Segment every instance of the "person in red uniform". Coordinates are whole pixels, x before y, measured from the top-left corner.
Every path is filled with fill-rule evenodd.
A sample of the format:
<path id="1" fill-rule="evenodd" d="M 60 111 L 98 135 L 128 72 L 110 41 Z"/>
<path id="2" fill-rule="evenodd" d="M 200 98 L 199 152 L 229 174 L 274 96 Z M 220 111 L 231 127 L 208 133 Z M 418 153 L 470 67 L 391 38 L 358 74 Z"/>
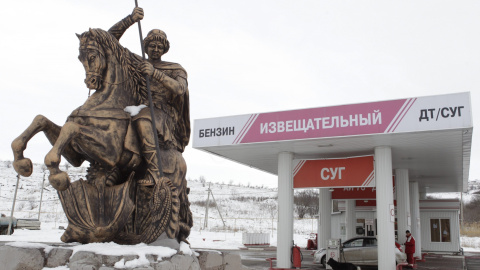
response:
<path id="1" fill-rule="evenodd" d="M 413 236 L 411 234 L 409 230 L 406 230 L 406 242 L 404 243 L 405 247 L 405 252 L 407 256 L 407 261 L 410 267 L 411 266 L 412 268 L 414 261 L 414 259 L 413 255 L 415 252 L 415 240 Z"/>

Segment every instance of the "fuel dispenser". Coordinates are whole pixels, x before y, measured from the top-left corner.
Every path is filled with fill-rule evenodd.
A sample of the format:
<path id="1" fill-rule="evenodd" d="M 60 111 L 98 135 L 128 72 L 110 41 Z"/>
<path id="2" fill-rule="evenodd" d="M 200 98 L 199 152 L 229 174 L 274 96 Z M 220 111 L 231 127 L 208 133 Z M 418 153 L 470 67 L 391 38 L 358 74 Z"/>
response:
<path id="1" fill-rule="evenodd" d="M 365 220 L 366 234 L 368 236 L 375 236 L 374 225 L 374 220 L 372 219 L 367 219 Z"/>
<path id="2" fill-rule="evenodd" d="M 327 240 L 327 245 L 326 262 L 328 262 L 329 259 L 332 258 L 337 261 L 341 260 L 340 259 L 341 245 L 341 239 L 331 239 Z M 326 269 L 332 269 L 327 263 L 326 267 Z"/>

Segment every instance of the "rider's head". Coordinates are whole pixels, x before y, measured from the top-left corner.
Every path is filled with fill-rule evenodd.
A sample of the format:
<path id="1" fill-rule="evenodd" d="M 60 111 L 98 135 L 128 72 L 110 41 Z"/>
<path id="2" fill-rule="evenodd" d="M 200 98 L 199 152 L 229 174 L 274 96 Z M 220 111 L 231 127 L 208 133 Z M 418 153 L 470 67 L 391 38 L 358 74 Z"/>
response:
<path id="1" fill-rule="evenodd" d="M 161 30 L 157 29 L 154 29 L 149 32 L 144 40 L 144 45 L 145 51 L 148 55 L 150 59 L 160 59 L 160 57 L 164 54 L 168 52 L 170 46 L 165 33 Z"/>

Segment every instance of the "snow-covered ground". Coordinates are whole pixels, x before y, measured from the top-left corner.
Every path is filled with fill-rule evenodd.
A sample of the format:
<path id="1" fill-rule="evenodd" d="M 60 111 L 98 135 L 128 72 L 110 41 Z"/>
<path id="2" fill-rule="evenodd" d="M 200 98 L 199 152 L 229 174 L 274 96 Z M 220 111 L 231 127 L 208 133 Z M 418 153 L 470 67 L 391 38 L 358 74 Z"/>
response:
<path id="1" fill-rule="evenodd" d="M 191 209 L 194 217 L 194 225 L 188 240 L 193 250 L 206 249 L 229 249 L 234 250 L 243 247 L 242 240 L 242 232 L 257 233 L 268 233 L 270 237 L 270 246 L 276 246 L 277 242 L 277 214 L 276 202 L 277 190 L 269 188 L 250 186 L 241 186 L 230 183 L 213 183 L 209 186 L 214 198 L 210 194 L 210 201 L 215 200 L 218 207 L 209 207 L 207 225 L 205 221 L 206 214 L 205 203 L 208 197 L 209 184 L 204 181 L 196 180 L 189 180 Z M 16 229 L 13 235 L 0 235 L 0 241 L 11 242 L 11 245 L 31 245 L 31 243 L 41 243 L 47 245 L 61 242 L 60 238 L 67 225 L 67 221 L 55 190 L 47 183 L 48 172 L 40 164 L 34 164 L 34 171 L 31 177 L 25 178 L 21 177 L 19 182 L 14 214 L 16 218 L 39 218 L 42 223 L 40 231 Z M 0 213 L 10 216 L 17 178 L 10 161 L 0 161 Z M 305 247 L 310 233 L 316 232 L 317 222 L 315 218 L 308 217 L 304 219 L 296 219 L 294 223 L 294 242 L 301 247 Z M 461 242 L 465 252 L 480 252 L 480 237 L 462 237 Z M 96 250 L 108 250 L 114 252 L 118 249 L 118 245 L 111 243 L 102 244 L 76 245 L 75 252 L 81 249 Z M 68 166 L 68 172 L 72 181 L 85 178 L 86 168 L 75 168 Z M 137 246 L 121 246 L 122 252 L 136 254 L 140 257 L 135 263 L 142 264 L 142 247 Z M 442 198 L 456 196 L 456 194 L 439 194 Z M 164 249 L 157 252 L 167 254 L 172 250 Z M 43 200 L 40 205 L 40 196 Z M 65 164 L 62 169 L 66 171 Z M 43 196 L 41 194 L 43 184 Z M 67 268 L 56 268 L 59 270 Z"/>
<path id="2" fill-rule="evenodd" d="M 231 183 L 209 183 L 198 180 L 188 180 L 190 191 L 189 198 L 194 219 L 194 225 L 190 236 L 188 240 L 194 249 L 237 249 L 242 246 L 242 232 L 257 233 L 268 233 L 270 237 L 270 245 L 276 246 L 277 209 L 276 204 L 277 189 L 251 186 L 242 186 Z M 58 243 L 63 232 L 59 227 L 67 228 L 67 221 L 55 190 L 48 184 L 48 171 L 41 164 L 34 164 L 34 169 L 31 177 L 21 177 L 15 206 L 14 217 L 19 218 L 39 218 L 42 223 L 41 231 L 17 230 L 10 236 L 0 236 L 0 241 L 26 241 L 48 243 Z M 10 161 L 0 161 L 0 213 L 10 216 L 17 178 Z M 315 231 L 317 227 L 317 220 L 311 217 L 295 220 L 295 231 L 294 242 L 300 246 L 306 246 L 309 234 Z M 70 178 L 74 181 L 85 177 L 86 167 L 75 168 L 69 165 L 68 170 Z M 215 201 L 218 207 L 209 207 L 207 224 L 205 224 L 205 203 L 208 197 L 208 188 L 211 190 L 210 203 Z M 66 170 L 65 165 L 60 168 Z M 43 201 L 40 206 L 40 197 Z M 44 185 L 42 194 L 42 185 Z"/>
<path id="3" fill-rule="evenodd" d="M 259 233 L 268 233 L 275 238 L 277 222 L 277 189 L 242 186 L 231 183 L 208 183 L 198 180 L 189 180 L 188 185 L 190 189 L 189 199 L 191 204 L 191 209 L 194 219 L 193 234 L 200 234 L 203 243 L 203 238 L 208 239 L 221 240 L 227 238 L 241 239 L 242 232 Z M 21 177 L 19 182 L 14 214 L 16 218 L 39 218 L 42 223 L 49 223 L 58 228 L 61 224 L 65 225 L 67 221 L 55 190 L 48 184 L 48 170 L 44 170 L 44 167 L 38 164 L 34 164 L 34 169 L 31 177 Z M 0 161 L 0 213 L 10 216 L 17 178 L 10 161 Z M 311 216 L 295 222 L 295 232 L 305 238 L 301 241 L 306 244 L 306 237 L 317 229 L 317 220 Z M 86 168 L 76 168 L 69 166 L 68 173 L 72 181 L 85 178 Z M 206 212 L 205 205 L 208 197 L 211 204 L 209 208 L 207 222 L 205 222 Z M 63 164 L 60 169 L 66 170 Z M 210 233 L 220 235 L 214 237 Z M 42 196 L 42 184 L 44 184 Z M 208 190 L 210 185 L 210 196 Z M 213 206 L 215 201 L 217 207 Z"/>
<path id="4" fill-rule="evenodd" d="M 225 232 L 193 231 L 188 239 L 192 249 L 219 249 L 236 250 L 243 247 L 242 240 L 242 232 Z M 29 230 L 23 229 L 15 230 L 12 235 L 0 235 L 0 241 L 9 242 L 32 242 L 50 244 L 61 243 L 60 238 L 64 231 L 63 229 L 59 229 L 58 226 L 66 226 L 66 224 L 57 224 L 56 228 L 54 223 L 42 223 L 40 231 L 36 230 Z M 306 247 L 307 237 L 304 235 L 296 234 L 294 241 L 300 246 Z M 275 247 L 277 242 L 276 235 L 270 237 L 270 245 Z"/>

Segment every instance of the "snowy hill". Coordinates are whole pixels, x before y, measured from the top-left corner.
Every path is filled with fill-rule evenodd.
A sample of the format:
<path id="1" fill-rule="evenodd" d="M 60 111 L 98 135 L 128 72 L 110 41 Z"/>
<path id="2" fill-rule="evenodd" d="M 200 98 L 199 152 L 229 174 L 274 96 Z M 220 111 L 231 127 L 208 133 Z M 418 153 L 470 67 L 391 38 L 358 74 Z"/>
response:
<path id="1" fill-rule="evenodd" d="M 277 223 L 277 190 L 270 188 L 236 185 L 232 183 L 208 183 L 204 179 L 194 180 L 189 179 L 188 184 L 190 191 L 189 198 L 194 219 L 194 224 L 189 240 L 195 248 L 236 248 L 242 245 L 241 232 L 255 233 L 269 233 L 271 237 L 271 245 L 276 245 Z M 48 224 L 47 232 L 53 228 L 67 225 L 67 221 L 55 190 L 50 185 L 48 181 L 48 171 L 43 165 L 35 164 L 32 176 L 20 178 L 18 191 L 14 214 L 16 218 L 40 218 L 44 231 L 44 224 Z M 10 161 L 0 161 L 0 213 L 10 217 L 17 178 L 16 174 Z M 294 219 L 294 240 L 300 246 L 305 247 L 310 233 L 316 232 L 317 222 L 316 218 Z M 62 165 L 61 170 L 67 170 L 72 182 L 85 177 L 86 168 L 82 167 L 78 168 Z M 473 197 L 475 192 L 479 192 L 480 180 L 470 181 L 469 192 L 464 198 Z M 0 238 L 9 241 L 25 241 L 20 234 L 17 238 L 9 238 L 5 235 Z M 207 198 L 209 198 L 208 223 L 205 223 Z M 475 243 L 467 245 L 476 248 L 480 248 L 480 241 L 474 240 Z M 459 196 L 458 192 L 453 194 L 435 194 L 444 197 Z M 46 239 L 42 239 L 38 233 L 32 232 L 39 241 L 52 241 Z M 53 241 L 58 241 L 62 232 L 57 231 Z M 25 238 L 32 241 L 32 236 L 25 231 Z M 42 196 L 42 182 L 44 184 Z M 40 206 L 41 196 L 43 201 Z M 210 197 L 208 190 L 210 186 Z"/>
<path id="2" fill-rule="evenodd" d="M 468 194 L 480 194 L 480 180 L 476 179 L 477 180 L 471 180 L 469 181 L 468 190 Z"/>
<path id="3" fill-rule="evenodd" d="M 194 229 L 198 230 L 229 231 L 240 231 L 259 232 L 272 230 L 272 218 L 274 231 L 276 224 L 277 189 L 261 187 L 237 185 L 233 183 L 209 183 L 202 179 L 187 179 L 190 190 L 189 198 L 193 215 L 195 219 Z M 63 223 L 67 222 L 55 190 L 50 185 L 48 181 L 48 171 L 44 165 L 34 164 L 34 169 L 31 177 L 20 177 L 18 193 L 15 207 L 14 216 L 18 218 L 38 218 L 41 206 L 40 220 L 44 222 L 56 222 Z M 10 216 L 15 190 L 16 180 L 16 173 L 13 168 L 11 161 L 0 161 L 0 213 Z M 72 182 L 85 177 L 87 168 L 62 165 L 61 170 L 67 170 Z M 464 193 L 464 201 L 468 203 L 475 194 L 480 192 L 480 180 L 469 180 L 468 193 Z M 303 222 L 295 222 L 306 224 L 294 229 L 302 233 L 310 233 L 316 226 L 316 221 L 307 219 Z M 429 194 L 429 196 L 439 198 L 460 198 L 460 193 L 440 193 L 436 194 Z M 209 193 L 209 186 L 211 191 L 209 200 L 210 204 L 208 215 L 208 228 L 205 228 L 206 204 Z M 42 184 L 44 184 L 42 202 L 40 207 Z M 222 217 L 225 223 L 224 228 Z"/>
<path id="4" fill-rule="evenodd" d="M 480 180 L 469 180 L 468 185 L 468 189 L 466 193 L 463 193 L 463 198 L 463 202 L 467 204 L 468 203 L 473 199 L 480 194 Z M 457 193 L 432 193 L 427 195 L 428 197 L 442 199 L 455 198 L 460 199 L 462 196 L 460 193 L 456 192 Z"/>
<path id="5" fill-rule="evenodd" d="M 187 180 L 190 191 L 189 198 L 194 219 L 193 231 L 204 232 L 264 232 L 276 234 L 277 219 L 277 190 L 270 188 L 236 185 L 232 182 L 228 184 L 208 183 L 203 179 L 199 180 Z M 31 177 L 20 177 L 19 186 L 14 214 L 16 218 L 40 218 L 40 222 L 66 224 L 67 221 L 55 190 L 50 185 L 48 181 L 48 171 L 43 165 L 35 164 Z M 10 216 L 17 178 L 11 161 L 0 161 L 0 213 Z M 302 219 L 295 222 L 295 232 L 306 237 L 316 229 L 317 222 L 314 218 Z M 72 181 L 85 178 L 86 168 L 82 167 L 77 168 L 62 164 L 61 169 L 67 171 Z M 209 200 L 208 223 L 205 225 L 206 203 L 209 196 L 209 185 L 211 191 Z M 42 186 L 44 182 L 42 202 L 40 206 Z"/>

